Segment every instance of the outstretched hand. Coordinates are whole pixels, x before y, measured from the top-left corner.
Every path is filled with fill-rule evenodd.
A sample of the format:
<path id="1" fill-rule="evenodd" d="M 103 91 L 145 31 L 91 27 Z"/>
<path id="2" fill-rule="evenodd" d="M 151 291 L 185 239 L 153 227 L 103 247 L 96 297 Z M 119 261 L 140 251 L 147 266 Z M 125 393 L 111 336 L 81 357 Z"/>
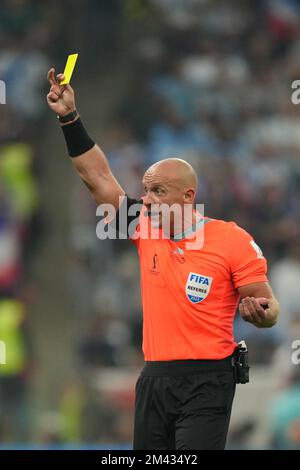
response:
<path id="1" fill-rule="evenodd" d="M 69 84 L 65 85 L 60 85 L 60 82 L 64 79 L 64 75 L 62 74 L 55 75 L 55 69 L 51 68 L 48 72 L 47 78 L 51 86 L 48 94 L 47 95 L 47 102 L 50 108 L 54 112 L 59 116 L 64 116 L 76 110 L 74 92 L 72 88 Z"/>

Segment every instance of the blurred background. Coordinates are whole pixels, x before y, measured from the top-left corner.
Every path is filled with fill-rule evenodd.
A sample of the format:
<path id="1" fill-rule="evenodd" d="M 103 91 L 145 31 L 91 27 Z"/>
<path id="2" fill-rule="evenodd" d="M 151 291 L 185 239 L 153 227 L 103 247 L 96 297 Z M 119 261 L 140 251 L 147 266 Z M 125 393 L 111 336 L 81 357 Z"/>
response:
<path id="1" fill-rule="evenodd" d="M 169 156 L 178 156 L 190 161 L 198 172 L 200 183 L 198 202 L 205 204 L 205 215 L 235 221 L 252 234 L 268 259 L 270 280 L 281 305 L 282 316 L 277 326 L 269 330 L 256 329 L 236 318 L 235 327 L 236 340 L 245 339 L 250 349 L 251 383 L 237 387 L 227 447 L 233 449 L 300 449 L 300 366 L 292 363 L 292 342 L 300 338 L 300 107 L 291 103 L 292 81 L 300 78 L 300 0 L 0 0 L 0 79 L 6 83 L 6 105 L 0 105 L 0 340 L 6 343 L 6 365 L 0 365 L 0 448 L 131 448 L 135 381 L 143 365 L 138 261 L 134 248 L 126 241 L 99 241 L 95 232 L 97 220 L 94 203 L 72 169 L 58 123 L 44 100 L 48 89 L 46 74 L 52 64 L 61 73 L 69 53 L 79 52 L 79 57 L 72 82 L 77 94 L 77 105 L 90 134 L 106 152 L 113 171 L 131 197 L 141 195 L 141 175 L 151 163 Z"/>

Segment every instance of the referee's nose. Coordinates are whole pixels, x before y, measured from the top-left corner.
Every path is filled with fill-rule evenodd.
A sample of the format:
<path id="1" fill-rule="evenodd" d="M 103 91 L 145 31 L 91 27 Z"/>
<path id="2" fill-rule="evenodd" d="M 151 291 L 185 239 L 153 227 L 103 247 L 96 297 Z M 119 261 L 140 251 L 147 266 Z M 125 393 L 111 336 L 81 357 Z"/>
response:
<path id="1" fill-rule="evenodd" d="M 149 211 L 151 208 L 151 204 L 153 204 L 157 203 L 154 199 L 150 192 L 149 192 L 142 197 L 144 205 L 146 206 Z"/>

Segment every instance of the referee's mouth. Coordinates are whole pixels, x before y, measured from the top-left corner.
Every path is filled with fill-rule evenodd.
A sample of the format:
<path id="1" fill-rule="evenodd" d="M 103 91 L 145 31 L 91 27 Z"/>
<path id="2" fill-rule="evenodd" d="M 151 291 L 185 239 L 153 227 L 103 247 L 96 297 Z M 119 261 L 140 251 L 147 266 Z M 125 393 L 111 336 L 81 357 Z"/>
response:
<path id="1" fill-rule="evenodd" d="M 150 218 L 151 224 L 154 228 L 160 228 L 162 224 L 162 213 L 158 211 L 151 211 L 151 209 L 147 209 L 145 212 L 145 215 Z"/>
<path id="2" fill-rule="evenodd" d="M 158 217 L 162 214 L 161 213 L 156 211 L 157 212 L 152 211 L 147 209 L 145 212 L 145 215 L 149 217 L 150 218 Z"/>

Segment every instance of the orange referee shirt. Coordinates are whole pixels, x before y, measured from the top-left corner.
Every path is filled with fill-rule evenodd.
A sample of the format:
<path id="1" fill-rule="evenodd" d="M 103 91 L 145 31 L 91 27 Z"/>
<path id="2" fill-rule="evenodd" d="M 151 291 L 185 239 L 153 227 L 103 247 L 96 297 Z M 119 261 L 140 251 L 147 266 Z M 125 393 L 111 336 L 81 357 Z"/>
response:
<path id="1" fill-rule="evenodd" d="M 267 281 L 267 262 L 249 234 L 235 223 L 205 217 L 195 226 L 195 234 L 205 236 L 202 249 L 186 249 L 193 239 L 182 238 L 176 241 L 168 239 L 138 239 L 133 241 L 138 250 L 141 273 L 141 287 L 143 311 L 143 349 L 145 361 L 164 361 L 184 359 L 221 359 L 231 355 L 236 345 L 233 336 L 233 321 L 240 297 L 237 288 L 251 283 Z M 140 218 L 145 217 L 143 209 Z M 201 235 L 198 231 L 204 231 Z"/>

